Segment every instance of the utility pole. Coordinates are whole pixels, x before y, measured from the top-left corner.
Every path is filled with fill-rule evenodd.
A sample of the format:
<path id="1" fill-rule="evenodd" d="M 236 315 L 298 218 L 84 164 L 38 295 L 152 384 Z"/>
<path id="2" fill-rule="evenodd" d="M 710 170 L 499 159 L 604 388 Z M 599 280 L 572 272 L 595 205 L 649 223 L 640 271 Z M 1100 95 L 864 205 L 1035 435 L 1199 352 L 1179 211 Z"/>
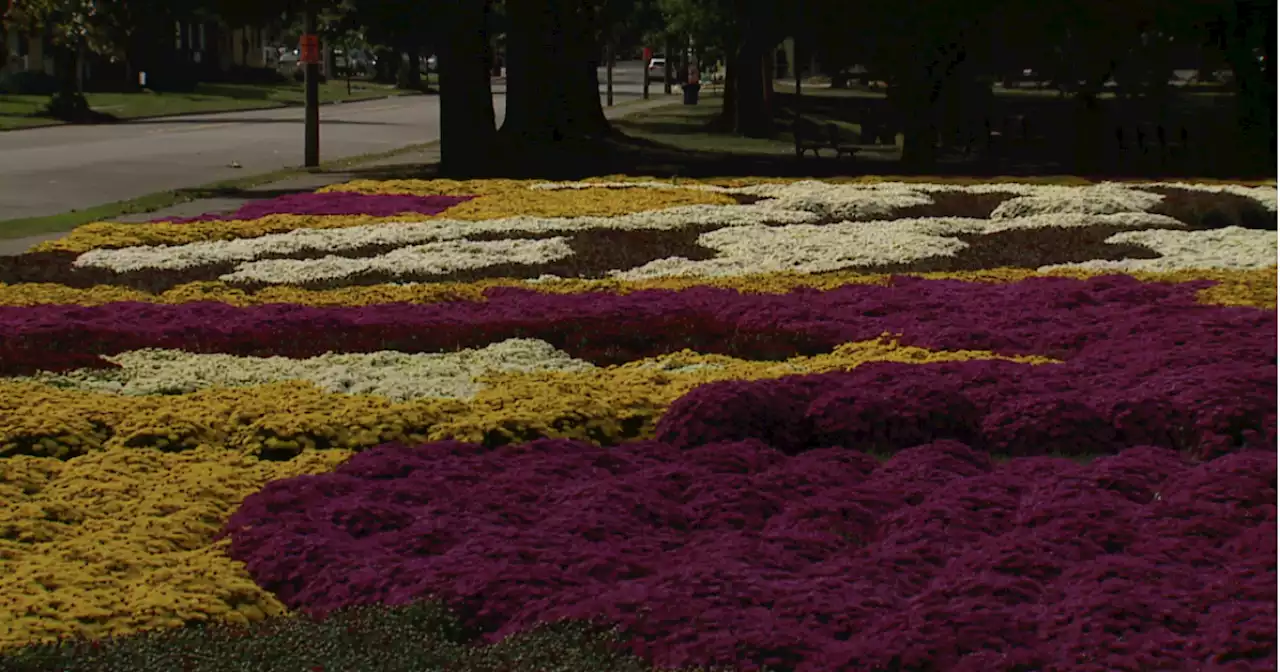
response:
<path id="1" fill-rule="evenodd" d="M 802 83 L 801 72 L 799 62 L 799 56 L 800 54 L 798 40 L 793 37 L 790 68 L 792 68 L 795 80 L 796 96 L 801 98 L 802 92 Z"/>
<path id="2" fill-rule="evenodd" d="M 643 62 L 642 65 L 642 94 L 644 101 L 649 99 L 650 78 L 649 71 L 649 66 L 652 56 L 652 50 L 648 47 L 644 47 L 642 53 Z"/>
<path id="3" fill-rule="evenodd" d="M 673 40 L 668 36 L 665 41 L 664 48 L 665 59 L 664 62 L 664 94 L 669 95 L 672 93 L 672 83 L 673 75 L 672 71 L 673 65 L 672 60 L 674 57 Z"/>
<path id="4" fill-rule="evenodd" d="M 614 69 L 614 52 L 611 40 L 605 45 L 606 53 L 606 90 L 607 106 L 613 107 L 614 103 L 613 71 Z"/>
<path id="5" fill-rule="evenodd" d="M 316 10 L 313 3 L 307 2 L 304 12 L 304 33 L 300 47 L 300 58 L 303 62 L 305 83 L 304 136 L 304 167 L 317 167 L 319 163 L 319 57 L 319 42 L 316 34 L 317 26 Z"/>

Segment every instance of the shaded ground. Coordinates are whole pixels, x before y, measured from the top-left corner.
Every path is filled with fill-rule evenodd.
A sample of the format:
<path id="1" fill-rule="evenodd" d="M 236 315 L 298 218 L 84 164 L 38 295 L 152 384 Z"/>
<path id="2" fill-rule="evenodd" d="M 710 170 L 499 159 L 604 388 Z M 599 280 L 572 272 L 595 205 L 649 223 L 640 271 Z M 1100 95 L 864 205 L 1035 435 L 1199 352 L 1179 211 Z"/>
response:
<path id="1" fill-rule="evenodd" d="M 936 166 L 921 172 L 900 163 L 902 138 L 896 117 L 883 93 L 871 90 L 807 89 L 798 97 L 792 89 L 775 92 L 776 137 L 768 140 L 742 138 L 719 129 L 720 94 L 705 95 L 696 106 L 675 105 L 613 122 L 618 135 L 607 141 L 533 149 L 494 162 L 493 176 L 575 179 L 595 174 L 621 173 L 670 176 L 844 176 L 864 174 L 1010 176 L 1067 174 L 1099 179 L 1119 177 L 1170 178 L 1266 179 L 1275 177 L 1274 165 L 1251 169 L 1241 153 L 1234 98 L 1219 91 L 1181 91 L 1170 105 L 1162 108 L 1109 96 L 1101 99 L 1093 130 L 1079 130 L 1077 103 L 1043 91 L 1013 91 L 997 95 L 989 118 L 992 132 L 988 142 L 976 141 L 966 156 L 959 135 L 944 144 Z M 791 125 L 797 118 L 819 124 L 836 123 L 843 142 L 859 147 L 855 157 L 835 158 L 833 150 L 825 149 L 820 158 L 797 159 Z M 1089 163 L 1085 149 L 1095 157 Z"/>

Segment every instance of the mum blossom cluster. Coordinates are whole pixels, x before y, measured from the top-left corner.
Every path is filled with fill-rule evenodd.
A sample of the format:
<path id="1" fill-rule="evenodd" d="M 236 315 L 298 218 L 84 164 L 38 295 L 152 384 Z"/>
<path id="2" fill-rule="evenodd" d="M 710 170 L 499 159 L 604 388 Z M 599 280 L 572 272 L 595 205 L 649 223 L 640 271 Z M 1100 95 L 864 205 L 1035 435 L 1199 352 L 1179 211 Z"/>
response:
<path id="1" fill-rule="evenodd" d="M 573 250 L 564 237 L 540 240 L 448 241 L 399 248 L 385 254 L 360 258 L 329 256 L 317 259 L 269 259 L 243 263 L 232 272 L 219 276 L 219 280 L 230 282 L 259 282 L 271 284 L 295 284 L 353 276 L 369 273 L 386 273 L 397 276 L 412 274 L 439 274 L 462 270 L 482 268 L 504 263 L 525 264 L 539 264 L 559 260 L 573 255 Z"/>
<path id="2" fill-rule="evenodd" d="M 182 394 L 204 389 L 252 386 L 295 380 L 312 382 L 322 389 L 333 393 L 375 395 L 395 401 L 424 398 L 470 398 L 481 388 L 480 377 L 493 372 L 584 371 L 596 368 L 590 363 L 572 358 L 544 342 L 530 339 L 512 339 L 478 349 L 436 354 L 409 354 L 391 351 L 347 354 L 327 354 L 305 359 L 240 357 L 222 354 L 199 354 L 176 350 L 138 350 L 104 358 L 120 368 L 85 370 L 36 376 L 34 380 L 65 388 L 132 395 Z"/>
<path id="3" fill-rule="evenodd" d="M 1107 226 L 1142 228 L 1153 227 L 1186 227 L 1180 221 L 1163 215 L 1125 212 L 1105 215 L 1078 214 L 1029 216 L 1012 219 L 940 218 L 910 218 L 868 222 L 845 222 L 824 225 L 746 226 L 719 229 L 699 236 L 697 243 L 718 253 L 714 258 L 696 261 L 680 257 L 668 257 L 628 270 L 611 272 L 608 276 L 628 280 L 673 276 L 722 277 L 774 272 L 818 273 L 843 269 L 904 264 L 939 257 L 951 257 L 971 246 L 955 237 L 961 235 L 987 235 L 1004 231 Z M 1253 264 L 1262 263 L 1266 250 L 1241 246 Z M 1180 267 L 1176 261 L 1169 261 L 1160 270 Z"/>
<path id="4" fill-rule="evenodd" d="M 147 269 L 173 270 L 230 262 L 247 262 L 266 257 L 307 252 L 339 252 L 371 247 L 397 247 L 458 240 L 479 235 L 502 234 L 562 234 L 595 229 L 635 230 L 664 230 L 695 226 L 706 227 L 717 226 L 728 227 L 763 223 L 783 225 L 817 221 L 819 216 L 805 211 L 773 210 L 762 214 L 759 209 L 748 206 L 717 206 L 695 205 L 635 213 L 616 217 L 582 217 L 560 218 L 517 217 L 472 221 L 441 219 L 419 222 L 401 222 L 329 229 L 299 229 L 286 233 L 221 241 L 207 241 L 174 246 L 141 246 L 93 250 L 77 256 L 74 266 L 108 269 L 119 272 Z"/>
<path id="5" fill-rule="evenodd" d="M 232 555 L 289 607 L 319 614 L 357 603 L 403 604 L 429 595 L 444 600 L 493 641 L 543 621 L 595 618 L 618 624 L 630 649 L 662 666 L 725 664 L 752 671 L 764 665 L 807 672 L 837 669 L 1154 669 L 1251 659 L 1274 646 L 1275 453 L 1243 452 L 1194 466 L 1167 449 L 1134 448 L 1084 467 L 1064 459 L 1028 458 L 997 465 L 958 441 L 936 441 L 904 450 L 882 465 L 863 453 L 836 446 L 791 456 L 756 440 L 677 447 L 653 440 L 609 448 L 567 441 L 540 441 L 493 451 L 455 441 L 411 447 L 387 446 L 358 455 L 330 474 L 276 481 L 250 497 L 228 521 Z"/>
<path id="6" fill-rule="evenodd" d="M 1274 668 L 1276 320 L 1273 269 L 1275 188 L 1108 184 L 1069 188 L 1006 184 L 648 183 L 623 180 L 540 186 L 514 181 L 360 183 L 256 204 L 258 219 L 86 227 L 64 242 L 0 267 L 18 285 L 0 287 L 0 373 L 30 376 L 0 381 L 0 450 L 16 506 L 0 508 L 11 572 L 1 577 L 0 647 L 64 633 L 117 634 L 206 618 L 244 624 L 290 608 L 316 616 L 351 604 L 441 600 L 490 642 L 560 617 L 620 626 L 627 648 L 657 664 L 820 671 L 839 669 L 1056 670 Z M 553 281 L 519 289 L 515 278 L 406 286 L 356 276 L 461 268 L 477 279 L 557 255 L 556 271 L 598 257 L 589 277 L 644 270 L 649 280 Z M 870 264 L 930 273 L 927 279 L 828 272 Z M 1123 253 L 1115 268 L 1175 270 L 1165 275 L 1089 277 Z M 368 284 L 314 292 L 296 285 L 314 279 Z M 466 195 L 405 210 L 405 196 Z M 1031 277 L 1046 263 L 1078 278 Z"/>
<path id="7" fill-rule="evenodd" d="M 973 390 L 1000 393 L 973 399 L 989 418 L 983 426 L 997 445 L 1029 446 L 1077 435 L 1101 437 L 1097 443 L 1080 443 L 1104 453 L 1129 444 L 1117 427 L 1146 424 L 1158 437 L 1144 439 L 1209 455 L 1274 439 L 1276 323 L 1271 311 L 1197 305 L 1194 286 L 1146 284 L 1122 276 L 1092 279 L 1040 278 L 1013 284 L 979 284 L 899 278 L 890 286 L 848 286 L 825 292 L 807 290 L 787 295 L 753 295 L 709 288 L 617 294 L 549 294 L 511 288 L 489 289 L 486 302 L 327 308 L 292 306 L 233 307 L 219 304 L 114 304 L 98 307 L 0 308 L 0 325 L 11 335 L 2 360 L 12 374 L 103 365 L 96 355 L 180 345 L 192 350 L 252 356 L 312 357 L 327 352 L 443 352 L 516 338 L 540 338 L 576 358 L 599 365 L 616 364 L 685 349 L 766 359 L 829 351 L 843 343 L 872 340 L 884 333 L 903 334 L 902 343 L 937 350 L 985 350 L 1001 355 L 1037 355 L 1061 360 L 1062 365 L 973 374 Z M 923 390 L 970 378 L 963 371 L 929 371 Z M 709 423 L 730 426 L 738 420 L 714 414 L 737 407 L 720 400 L 701 407 Z M 742 418 L 766 418 L 779 427 L 801 416 L 771 416 L 769 409 L 747 406 Z M 905 372 L 865 381 L 877 389 L 906 383 L 915 373 Z M 76 358 L 67 356 L 69 342 L 77 343 Z M 915 393 L 903 388 L 901 400 Z"/>
<path id="8" fill-rule="evenodd" d="M 1055 211 L 1097 212 L 1101 210 L 1120 211 L 1115 208 L 1131 208 L 1138 204 L 1155 205 L 1147 189 L 1157 188 L 1239 195 L 1256 200 L 1269 210 L 1276 211 L 1277 189 L 1274 185 L 1254 187 L 1234 184 L 1208 184 L 1177 182 L 1122 183 L 1106 182 L 1085 186 L 1050 185 L 1007 182 L 968 184 L 945 184 L 922 182 L 901 182 L 835 183 L 803 179 L 782 182 L 765 182 L 743 186 L 726 186 L 689 181 L 663 182 L 648 180 L 620 181 L 543 182 L 530 185 L 531 190 L 650 189 L 657 190 L 689 190 L 774 197 L 882 193 L 900 194 L 949 192 L 975 194 L 1006 193 L 1042 202 L 1061 201 L 1061 205 Z M 1104 202 L 1102 206 L 1086 203 L 1086 196 Z"/>
<path id="9" fill-rule="evenodd" d="M 1230 227 L 1222 229 L 1205 231 L 1146 230 L 1118 232 L 1105 241 L 1114 244 L 1136 244 L 1156 251 L 1160 256 L 1154 259 L 1096 260 L 1071 264 L 1047 266 L 1039 270 L 1075 269 L 1116 272 L 1153 271 L 1157 272 L 1204 268 L 1231 269 L 1260 269 L 1275 266 L 1277 255 L 1277 236 L 1274 231 L 1252 230 L 1239 227 Z"/>

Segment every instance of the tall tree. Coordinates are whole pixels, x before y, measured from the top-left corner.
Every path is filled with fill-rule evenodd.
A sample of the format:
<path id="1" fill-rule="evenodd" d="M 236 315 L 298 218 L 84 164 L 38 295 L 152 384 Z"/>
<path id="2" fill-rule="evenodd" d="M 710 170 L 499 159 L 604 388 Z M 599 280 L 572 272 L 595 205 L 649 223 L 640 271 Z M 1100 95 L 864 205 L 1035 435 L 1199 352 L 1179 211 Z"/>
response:
<path id="1" fill-rule="evenodd" d="M 1176 23 L 1168 29 L 1176 35 L 1179 29 L 1203 37 L 1203 44 L 1213 52 L 1214 60 L 1224 59 L 1233 73 L 1232 84 L 1237 96 L 1238 123 L 1249 158 L 1268 170 L 1273 170 L 1276 162 L 1277 96 L 1276 50 L 1277 0 L 1185 0 L 1178 4 L 1178 13 L 1172 16 L 1162 15 L 1164 21 Z"/>
<path id="2" fill-rule="evenodd" d="M 103 0 L 13 0 L 5 15 L 5 25 L 18 27 L 29 32 L 46 34 L 51 38 L 56 73 L 59 83 L 59 90 L 50 103 L 50 111 L 59 116 L 69 118 L 86 117 L 91 113 L 83 94 L 80 70 L 84 57 L 92 52 L 113 59 L 122 59 L 131 30 L 126 3 Z"/>
<path id="3" fill-rule="evenodd" d="M 506 0 L 506 13 L 513 30 L 507 37 L 507 80 L 506 115 L 501 131 L 502 140 L 512 146 L 541 146 L 566 140 L 600 137 L 611 132 L 599 99 L 599 86 L 596 70 L 600 56 L 596 48 L 597 9 L 591 0 Z"/>
<path id="4" fill-rule="evenodd" d="M 489 40 L 486 14 L 490 4 L 487 0 L 450 0 L 438 4 L 440 34 L 435 36 L 440 77 L 441 168 L 446 174 L 459 175 L 480 173 L 492 160 L 496 134 L 488 61 Z"/>
<path id="5" fill-rule="evenodd" d="M 736 133 L 750 137 L 768 137 L 773 134 L 772 113 L 769 102 L 772 79 L 769 75 L 774 49 L 788 33 L 800 28 L 797 18 L 808 0 L 783 3 L 778 0 L 658 0 L 666 23 L 666 32 L 683 45 L 690 36 L 699 44 L 716 46 L 726 57 L 726 83 L 722 113 L 722 124 Z"/>
<path id="6" fill-rule="evenodd" d="M 410 88 L 421 88 L 421 55 L 424 49 L 434 46 L 432 37 L 443 33 L 438 28 L 452 19 L 453 14 L 464 15 L 463 7 L 454 8 L 451 2 L 430 2 L 419 0 L 344 0 L 350 8 L 351 21 L 359 26 L 366 39 L 372 43 L 394 48 L 398 58 L 407 59 L 408 69 L 398 69 L 400 84 Z"/>

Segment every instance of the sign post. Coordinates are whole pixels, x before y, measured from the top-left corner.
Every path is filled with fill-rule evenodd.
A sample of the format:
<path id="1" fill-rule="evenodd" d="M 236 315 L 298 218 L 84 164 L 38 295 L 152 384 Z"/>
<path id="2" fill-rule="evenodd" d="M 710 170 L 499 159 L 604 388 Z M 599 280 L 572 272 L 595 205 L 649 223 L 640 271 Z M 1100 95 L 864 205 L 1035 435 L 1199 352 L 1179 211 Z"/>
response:
<path id="1" fill-rule="evenodd" d="M 649 100 L 649 88 L 650 84 L 649 67 L 652 57 L 652 49 L 648 47 L 644 47 L 642 53 L 642 95 L 645 100 Z"/>
<path id="2" fill-rule="evenodd" d="M 674 52 L 673 47 L 673 41 L 668 37 L 665 43 L 664 76 L 664 94 L 670 95 L 672 87 L 672 71 L 673 65 L 672 60 Z"/>
<path id="3" fill-rule="evenodd" d="M 300 40 L 300 48 L 299 63 L 304 67 L 305 87 L 304 133 L 304 167 L 317 167 L 319 163 L 319 97 L 318 93 L 320 54 L 320 42 L 316 30 L 316 10 L 309 4 L 305 11 L 304 22 L 304 33 Z"/>
<path id="4" fill-rule="evenodd" d="M 613 68 L 614 68 L 614 54 L 612 42 L 608 42 L 606 46 L 606 88 L 607 106 L 613 107 L 614 103 Z"/>

